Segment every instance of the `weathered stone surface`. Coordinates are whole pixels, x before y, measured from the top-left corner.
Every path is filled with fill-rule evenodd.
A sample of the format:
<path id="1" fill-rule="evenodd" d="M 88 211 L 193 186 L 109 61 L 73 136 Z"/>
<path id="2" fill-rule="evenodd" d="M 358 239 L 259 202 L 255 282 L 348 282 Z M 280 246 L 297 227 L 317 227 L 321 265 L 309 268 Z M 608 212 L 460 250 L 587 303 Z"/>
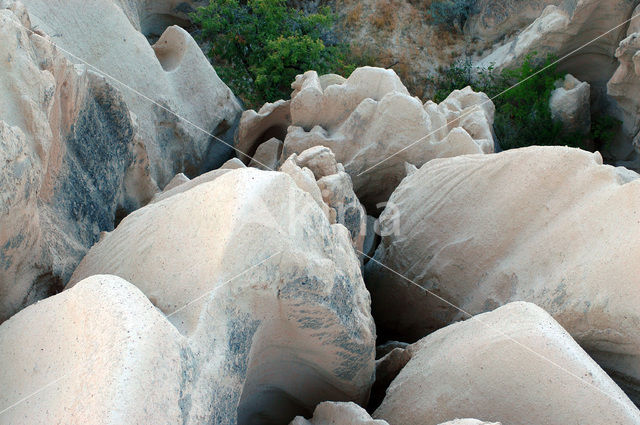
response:
<path id="1" fill-rule="evenodd" d="M 512 35 L 525 28 L 539 17 L 547 5 L 553 5 L 560 6 L 564 0 L 503 0 L 499 1 L 491 0 L 476 0 L 473 12 L 465 24 L 465 33 L 475 38 L 479 38 L 489 44 L 497 42 L 504 38 Z"/>
<path id="2" fill-rule="evenodd" d="M 204 130 L 232 143 L 232 132 L 242 109 L 231 91 L 220 79 L 192 37 L 183 29 L 177 26 L 169 26 L 152 47 L 142 32 L 148 24 L 159 32 L 158 15 L 171 15 L 178 4 L 174 1 L 153 2 L 141 0 L 73 0 L 55 3 L 48 0 L 25 0 L 33 23 L 41 30 L 55 36 L 55 43 L 68 52 L 74 62 L 83 60 L 110 76 L 109 81 L 121 90 L 127 107 L 137 116 L 139 127 L 137 133 L 149 154 L 151 175 L 162 188 L 176 173 L 182 172 L 192 177 L 217 167 L 234 154 L 233 149 L 207 135 Z M 180 119 L 167 110 L 173 111 L 193 124 Z"/>
<path id="3" fill-rule="evenodd" d="M 361 407 L 354 403 L 336 402 L 323 402 L 316 407 L 313 417 L 309 421 L 301 417 L 296 417 L 289 425 L 389 425 L 385 420 L 375 420 Z"/>
<path id="4" fill-rule="evenodd" d="M 283 142 L 274 137 L 258 146 L 249 164 L 249 166 L 268 171 L 278 170 L 280 158 L 282 152 Z"/>
<path id="5" fill-rule="evenodd" d="M 615 55 L 619 62 L 619 66 L 607 84 L 607 93 L 617 102 L 618 110 L 618 117 L 622 122 L 624 143 L 615 143 L 613 155 L 620 160 L 619 164 L 635 169 L 640 170 L 640 121 L 638 117 L 640 113 L 640 99 L 637 95 L 640 85 L 640 56 L 638 52 L 640 48 L 640 18 L 636 18 L 630 24 L 626 38 L 621 41 L 616 51 Z M 640 13 L 640 6 L 633 11 L 634 16 Z M 633 141 L 630 145 L 627 140 Z"/>
<path id="6" fill-rule="evenodd" d="M 310 415 L 316 404 L 328 399 L 365 403 L 373 376 L 375 332 L 369 308 L 370 299 L 361 277 L 359 262 L 353 250 L 348 233 L 342 225 L 330 225 L 320 208 L 286 174 L 246 168 L 230 171 L 216 179 L 137 210 L 125 218 L 117 228 L 92 248 L 74 273 L 70 286 L 87 276 L 99 273 L 115 274 L 132 282 L 165 314 L 181 333 L 194 342 L 195 361 L 206 364 L 189 378 L 192 409 L 188 415 L 194 423 L 235 423 L 236 415 L 240 424 L 259 423 L 286 423 L 298 415 Z"/>
<path id="7" fill-rule="evenodd" d="M 140 291 L 126 281 L 114 276 L 94 276 L 83 281 L 73 288 L 24 309 L 0 326 L 0 361 L 7 366 L 0 369 L 0 422 L 8 424 L 97 424 L 188 423 L 189 405 L 188 382 L 184 379 L 192 373 L 188 361 L 194 354 L 177 331 Z"/>
<path id="8" fill-rule="evenodd" d="M 591 129 L 590 90 L 590 85 L 586 82 L 582 82 L 578 80 L 570 74 L 567 74 L 564 79 L 556 83 L 557 88 L 553 91 L 549 102 L 552 118 L 562 123 L 565 131 L 583 134 L 588 134 Z"/>
<path id="9" fill-rule="evenodd" d="M 325 146 L 331 149 L 352 179 L 355 192 L 366 207 L 374 211 L 377 203 L 385 201 L 405 174 L 405 162 L 420 165 L 434 158 L 464 154 L 493 152 L 494 144 L 491 128 L 493 122 L 494 106 L 485 94 L 472 92 L 470 88 L 453 92 L 440 106 L 428 101 L 424 106 L 417 98 L 412 98 L 393 70 L 365 67 L 357 69 L 343 84 L 333 84 L 323 88 L 317 73 L 311 71 L 299 76 L 292 86 L 294 90 L 290 108 L 292 124 L 289 128 L 284 142 L 283 159 L 315 146 Z"/>
<path id="10" fill-rule="evenodd" d="M 625 169 L 603 166 L 600 155 L 563 147 L 530 147 L 488 156 L 477 155 L 432 161 L 403 181 L 390 200 L 390 205 L 381 216 L 382 226 L 395 230 L 383 239 L 374 257 L 366 266 L 367 285 L 372 293 L 374 314 L 379 331 L 397 337 L 417 338 L 464 317 L 459 311 L 400 277 L 397 273 L 474 315 L 517 300 L 534 302 L 550 313 L 604 369 L 608 371 L 634 400 L 640 401 L 640 327 L 638 274 L 640 243 L 640 181 L 637 174 Z"/>
<path id="11" fill-rule="evenodd" d="M 28 13 L 21 3 L 4 1 L 0 5 L 0 127 L 0 161 L 3 165 L 0 175 L 0 323 L 24 306 L 61 290 L 85 252 L 98 238 L 100 231 L 111 230 L 119 217 L 148 201 L 157 188 L 149 175 L 148 160 L 144 145 L 136 135 L 136 122 L 127 107 L 120 92 L 105 79 L 81 66 L 74 66 L 49 42 L 50 38 L 40 31 L 32 32 Z"/>
<path id="12" fill-rule="evenodd" d="M 640 412 L 604 371 L 586 354 L 563 328 L 545 311 L 531 303 L 516 302 L 441 329 L 409 347 L 411 359 L 392 383 L 382 404 L 374 413 L 374 417 L 386 420 L 389 424 L 418 425 L 434 425 L 455 417 L 479 417 L 489 421 L 500 421 L 506 424 L 532 424 L 564 425 L 568 423 L 611 424 L 637 424 L 640 420 Z"/>
<path id="13" fill-rule="evenodd" d="M 267 103 L 261 107 L 259 111 L 249 110 L 243 111 L 235 138 L 235 144 L 238 151 L 238 157 L 244 162 L 248 164 L 259 148 L 260 145 L 274 138 L 278 140 L 283 141 L 286 135 L 287 129 L 291 123 L 290 106 L 290 101 L 280 100 L 274 103 Z M 263 166 L 268 164 L 258 164 Z"/>
<path id="14" fill-rule="evenodd" d="M 351 178 L 344 170 L 343 165 L 337 162 L 335 156 L 331 150 L 323 146 L 317 146 L 304 151 L 299 155 L 294 153 L 285 161 L 280 170 L 290 175 L 301 189 L 309 193 L 325 213 L 330 223 L 338 223 L 344 225 L 350 233 L 353 245 L 358 252 L 362 252 L 367 232 L 367 217 L 365 211 L 354 192 Z"/>
<path id="15" fill-rule="evenodd" d="M 480 421 L 481 420 L 471 419 L 467 419 L 469 418 L 465 419 L 458 419 L 441 424 L 439 425 L 501 425 L 501 423 L 497 422 L 492 422 L 492 423 Z"/>
<path id="16" fill-rule="evenodd" d="M 618 43 L 626 31 L 626 25 L 620 25 L 630 18 L 636 2 L 632 0 L 584 0 L 579 2 L 569 1 L 543 1 L 539 4 L 551 3 L 544 9 L 539 17 L 515 36 L 508 39 L 479 61 L 478 65 L 485 67 L 493 64 L 499 69 L 520 64 L 527 54 L 535 51 L 539 55 L 555 54 L 560 58 L 574 51 L 560 66 L 582 81 L 587 81 L 598 86 L 604 86 L 615 70 L 615 62 L 611 61 Z M 521 6 L 516 10 L 524 10 Z"/>

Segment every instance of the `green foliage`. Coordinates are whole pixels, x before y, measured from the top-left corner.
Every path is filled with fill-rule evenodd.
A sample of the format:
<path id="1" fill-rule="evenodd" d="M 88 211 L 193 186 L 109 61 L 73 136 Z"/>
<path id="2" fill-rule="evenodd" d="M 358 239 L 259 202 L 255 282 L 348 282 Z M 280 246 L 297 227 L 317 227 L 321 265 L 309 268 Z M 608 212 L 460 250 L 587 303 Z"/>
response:
<path id="1" fill-rule="evenodd" d="M 484 92 L 491 98 L 496 107 L 494 130 L 502 148 L 509 149 L 534 145 L 559 145 L 585 148 L 589 140 L 594 140 L 599 144 L 606 144 L 613 136 L 618 125 L 617 119 L 607 116 L 594 117 L 591 134 L 587 135 L 565 131 L 562 124 L 552 119 L 549 103 L 552 92 L 555 88 L 555 82 L 565 76 L 558 72 L 554 63 L 555 59 L 552 55 L 541 60 L 534 52 L 526 56 L 522 64 L 514 69 L 506 69 L 499 73 L 492 68 L 486 69 L 473 69 L 470 61 L 459 62 L 444 70 L 436 77 L 430 80 L 435 102 L 442 102 L 453 90 L 471 86 L 474 90 Z"/>
<path id="2" fill-rule="evenodd" d="M 200 8 L 192 15 L 192 19 L 201 29 L 199 38 L 210 46 L 209 56 L 214 60 L 217 72 L 236 94 L 251 106 L 287 97 L 291 91 L 290 85 L 294 80 L 296 75 L 312 69 L 320 73 L 336 72 L 345 74 L 355 68 L 349 61 L 349 51 L 347 46 L 337 41 L 333 32 L 334 18 L 327 7 L 313 14 L 307 14 L 287 6 L 286 0 L 212 0 L 208 6 Z"/>
<path id="3" fill-rule="evenodd" d="M 609 115 L 601 115 L 592 119 L 591 134 L 597 146 L 600 146 L 606 149 L 610 147 L 610 144 L 614 137 L 622 122 L 614 117 Z"/>
<path id="4" fill-rule="evenodd" d="M 438 25 L 447 25 L 453 28 L 457 23 L 461 29 L 462 27 L 472 12 L 476 2 L 476 0 L 441 0 L 432 2 L 429 10 L 434 23 Z"/>

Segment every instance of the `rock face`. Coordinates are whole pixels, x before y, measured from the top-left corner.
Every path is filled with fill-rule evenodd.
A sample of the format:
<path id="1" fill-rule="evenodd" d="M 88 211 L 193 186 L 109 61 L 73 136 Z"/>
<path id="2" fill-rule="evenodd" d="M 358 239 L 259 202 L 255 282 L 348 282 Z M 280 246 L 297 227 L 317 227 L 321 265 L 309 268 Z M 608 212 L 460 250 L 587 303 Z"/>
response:
<path id="1" fill-rule="evenodd" d="M 197 365 L 189 375 L 192 410 L 188 413 L 191 423 L 235 423 L 236 415 L 239 424 L 286 423 L 298 415 L 309 415 L 317 404 L 325 400 L 365 402 L 372 382 L 375 348 L 375 329 L 370 313 L 370 299 L 361 277 L 359 264 L 346 229 L 341 224 L 331 225 L 317 204 L 284 173 L 266 172 L 249 168 L 233 170 L 213 180 L 149 205 L 127 216 L 117 228 L 92 248 L 74 273 L 70 286 L 88 276 L 100 273 L 114 274 L 126 279 L 139 288 L 192 344 Z"/>
<path id="2" fill-rule="evenodd" d="M 459 311 L 401 278 L 396 272 L 474 315 L 517 300 L 534 302 L 552 315 L 602 367 L 610 373 L 636 402 L 640 401 L 640 316 L 637 308 L 640 298 L 637 274 L 639 263 L 636 253 L 640 250 L 640 181 L 637 174 L 624 169 L 601 165 L 601 156 L 580 150 L 561 147 L 530 147 L 489 156 L 475 155 L 432 161 L 403 181 L 390 199 L 390 207 L 381 215 L 382 226 L 395 228 L 394 233 L 383 238 L 373 260 L 367 264 L 365 276 L 372 295 L 374 316 L 379 330 L 394 337 L 417 338 L 464 317 Z"/>
<path id="3" fill-rule="evenodd" d="M 355 403 L 335 402 L 323 402 L 317 406 L 313 416 L 309 421 L 302 417 L 298 417 L 293 420 L 290 425 L 389 425 L 385 420 L 375 420 L 362 408 Z"/>
<path id="4" fill-rule="evenodd" d="M 614 157 L 622 159 L 621 164 L 634 169 L 640 170 L 640 121 L 637 117 L 640 113 L 640 100 L 636 94 L 640 88 L 640 57 L 637 53 L 640 49 L 640 18 L 636 18 L 631 21 L 626 38 L 620 42 L 615 54 L 619 62 L 619 66 L 607 84 L 607 93 L 617 102 L 618 110 L 618 116 L 623 123 L 623 134 L 625 140 L 632 140 L 631 144 L 625 143 L 615 147 Z M 633 17 L 640 12 L 640 6 L 633 11 Z"/>
<path id="5" fill-rule="evenodd" d="M 141 32 L 153 27 L 153 31 L 159 32 L 160 15 L 170 16 L 178 5 L 178 1 L 114 0 L 74 0 L 56 3 L 46 0 L 25 0 L 32 22 L 41 30 L 51 35 L 56 34 L 55 43 L 76 57 L 70 57 L 73 62 L 83 60 L 114 79 L 109 79 L 122 93 L 126 105 L 137 117 L 139 127 L 137 133 L 149 155 L 151 175 L 162 188 L 176 173 L 183 172 L 191 178 L 219 166 L 233 154 L 233 150 L 210 136 L 208 132 L 232 143 L 232 132 L 241 110 L 239 103 L 226 85 L 221 81 L 196 43 L 185 30 L 177 26 L 169 26 L 152 47 Z M 190 122 L 179 119 L 167 110 L 173 111 Z"/>
<path id="6" fill-rule="evenodd" d="M 492 64 L 499 69 L 519 64 L 527 54 L 535 51 L 540 55 L 554 54 L 561 57 L 572 52 L 576 49 L 582 48 L 562 62 L 562 69 L 570 72 L 582 81 L 588 81 L 593 85 L 604 86 L 615 70 L 615 64 L 611 60 L 620 39 L 622 39 L 627 27 L 623 23 L 630 18 L 636 2 L 631 0 L 544 1 L 520 2 L 511 1 L 506 4 L 515 5 L 516 11 L 511 12 L 508 16 L 517 16 L 520 12 L 528 9 L 532 4 L 534 13 L 541 6 L 548 4 L 539 17 L 515 36 L 508 39 L 478 62 L 479 66 L 487 67 Z M 471 22 L 482 22 L 482 16 Z M 487 1 L 486 3 L 503 3 Z"/>
<path id="7" fill-rule="evenodd" d="M 0 369 L 0 407 L 3 423 L 51 424 L 56 423 L 78 424 L 165 423 L 188 423 L 189 405 L 188 383 L 183 379 L 194 371 L 190 362 L 195 358 L 185 339 L 146 298 L 140 291 L 126 281 L 114 276 L 95 276 L 83 281 L 72 289 L 28 307 L 0 325 L 0 361 L 11 366 Z M 16 402 L 39 390 L 37 394 L 5 411 Z"/>
<path id="8" fill-rule="evenodd" d="M 439 105 L 429 101 L 424 105 L 416 98 L 412 98 L 394 71 L 377 68 L 366 67 L 355 70 L 347 80 L 320 77 L 313 71 L 300 75 L 292 85 L 294 90 L 290 104 L 290 125 L 287 130 L 280 162 L 294 153 L 300 153 L 317 145 L 330 148 L 352 179 L 355 193 L 368 210 L 375 211 L 378 203 L 386 201 L 393 190 L 405 175 L 405 161 L 419 166 L 434 158 L 464 154 L 493 152 L 494 144 L 492 130 L 494 106 L 485 94 L 473 92 L 470 88 L 455 91 Z M 246 146 L 249 151 L 257 150 L 256 141 L 270 139 L 276 131 L 280 132 L 286 120 L 282 118 L 287 102 L 263 106 L 259 113 L 247 112 L 243 117 L 237 142 L 238 146 Z M 266 134 L 260 134 L 265 128 Z"/>
<path id="9" fill-rule="evenodd" d="M 0 142 L 0 161 L 3 165 L 0 175 L 0 323 L 24 306 L 61 290 L 85 252 L 97 240 L 101 230 L 111 230 L 119 217 L 149 200 L 157 188 L 149 173 L 149 166 L 145 146 L 136 135 L 137 125 L 120 92 L 107 80 L 82 66 L 73 66 L 50 42 L 50 38 L 40 31 L 32 32 L 28 13 L 21 3 L 2 1 L 0 5 Z"/>
<path id="10" fill-rule="evenodd" d="M 589 134 L 591 127 L 590 98 L 590 85 L 586 82 L 581 82 L 570 74 L 567 74 L 564 79 L 557 82 L 556 89 L 552 92 L 549 105 L 553 119 L 562 123 L 565 130 L 582 134 Z"/>
<path id="11" fill-rule="evenodd" d="M 337 162 L 334 154 L 330 149 L 322 146 L 317 146 L 303 151 L 300 155 L 294 154 L 287 159 L 280 170 L 290 175 L 301 189 L 309 193 L 323 210 L 330 223 L 338 223 L 344 225 L 349 232 L 354 247 L 358 252 L 362 252 L 367 232 L 367 215 L 354 192 L 350 176 L 344 170 L 343 165 Z"/>
<path id="12" fill-rule="evenodd" d="M 533 304 L 516 302 L 441 329 L 409 347 L 411 359 L 392 383 L 382 404 L 373 415 L 392 424 L 436 425 L 453 417 L 475 416 L 491 421 L 500 421 L 505 424 L 532 424 L 564 425 L 568 423 L 611 424 L 637 424 L 640 419 L 640 412 L 616 385 L 551 316 Z"/>
<path id="13" fill-rule="evenodd" d="M 506 36 L 510 36 L 525 28 L 538 18 L 546 7 L 550 5 L 561 6 L 565 2 L 562 0 L 503 0 L 499 1 L 491 0 L 476 0 L 473 12 L 467 21 L 464 29 L 465 33 L 475 38 L 480 38 L 486 43 L 495 43 Z"/>

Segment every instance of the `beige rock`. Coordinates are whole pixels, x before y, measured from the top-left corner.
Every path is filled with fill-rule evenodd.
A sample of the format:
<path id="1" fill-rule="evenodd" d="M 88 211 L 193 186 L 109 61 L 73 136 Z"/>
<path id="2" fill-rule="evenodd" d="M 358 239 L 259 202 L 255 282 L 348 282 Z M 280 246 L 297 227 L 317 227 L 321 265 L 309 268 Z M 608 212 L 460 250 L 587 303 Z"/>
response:
<path id="1" fill-rule="evenodd" d="M 279 166 L 279 162 L 282 151 L 283 143 L 282 141 L 274 137 L 259 145 L 256 150 L 249 164 L 249 166 L 267 171 L 268 170 L 272 171 L 277 169 Z"/>
<path id="2" fill-rule="evenodd" d="M 270 141 L 273 138 L 283 141 L 286 135 L 288 126 L 291 124 L 290 105 L 290 101 L 280 100 L 274 103 L 267 103 L 261 107 L 259 111 L 249 110 L 243 112 L 235 138 L 235 144 L 238 156 L 241 160 L 247 164 L 258 150 L 260 145 L 268 141 L 271 147 L 274 143 Z M 262 162 L 263 167 L 268 164 L 256 157 L 256 160 Z M 264 159 L 267 161 L 270 157 Z M 265 154 L 263 152 L 260 157 Z"/>
<path id="3" fill-rule="evenodd" d="M 484 94 L 475 93 L 469 88 L 455 92 L 439 106 L 429 101 L 425 106 L 416 98 L 411 97 L 393 70 L 366 67 L 355 70 L 344 83 L 331 85 L 323 89 L 318 75 L 313 71 L 300 75 L 292 86 L 295 90 L 291 103 L 291 123 L 284 141 L 283 158 L 316 146 L 327 146 L 352 178 L 355 192 L 365 206 L 373 211 L 378 203 L 386 201 L 393 190 L 405 175 L 405 161 L 420 165 L 434 158 L 462 154 L 492 152 L 494 144 L 491 132 L 494 106 Z M 456 133 L 449 138 L 449 133 L 455 129 Z M 459 135 L 462 131 L 468 133 L 466 137 Z"/>
<path id="4" fill-rule="evenodd" d="M 92 276 L 69 290 L 26 308 L 0 326 L 0 359 L 6 367 L 0 368 L 0 422 L 8 424 L 103 424 L 182 423 L 187 417 L 181 408 L 188 402 L 183 374 L 189 374 L 188 357 L 193 355 L 178 332 L 137 288 L 116 276 Z"/>
<path id="5" fill-rule="evenodd" d="M 316 408 L 312 419 L 307 420 L 302 417 L 296 417 L 289 425 L 389 425 L 385 420 L 374 420 L 363 408 L 352 402 L 347 403 L 343 402 L 322 402 Z"/>
<path id="6" fill-rule="evenodd" d="M 152 47 L 142 31 L 160 32 L 163 23 L 158 24 L 160 15 L 170 16 L 179 3 L 175 1 L 117 0 L 73 0 L 55 3 L 48 0 L 25 0 L 32 21 L 40 30 L 55 36 L 55 43 L 66 51 L 74 62 L 85 61 L 110 76 L 109 80 L 119 88 L 129 109 L 137 116 L 139 127 L 137 131 L 149 155 L 151 175 L 162 188 L 175 174 L 181 172 L 193 176 L 218 167 L 234 153 L 231 148 L 212 138 L 203 129 L 229 142 L 233 141 L 231 133 L 241 111 L 241 107 L 228 87 L 222 82 L 197 44 L 185 30 L 177 26 L 165 27 L 159 40 Z M 173 111 L 190 122 L 179 119 L 166 109 Z"/>
<path id="7" fill-rule="evenodd" d="M 309 413 L 320 402 L 327 399 L 365 403 L 373 376 L 375 331 L 369 308 L 370 299 L 361 277 L 359 262 L 352 248 L 348 233 L 342 225 L 331 225 L 315 202 L 285 174 L 247 168 L 230 171 L 216 179 L 149 205 L 127 216 L 117 228 L 92 248 L 74 273 L 70 286 L 95 273 L 110 273 L 123 277 L 138 287 L 169 319 L 183 335 L 191 340 L 198 357 L 195 361 L 204 365 L 192 376 L 197 376 L 190 391 L 193 409 L 189 415 L 193 423 L 234 423 L 237 415 L 239 423 L 287 423 L 297 415 Z"/>
<path id="8" fill-rule="evenodd" d="M 455 420 L 447 422 L 439 425 L 501 425 L 501 423 L 497 422 L 493 423 L 485 422 L 479 420 L 473 419 L 457 419 Z"/>
<path id="9" fill-rule="evenodd" d="M 640 100 L 636 94 L 640 86 L 640 61 L 638 53 L 640 49 L 640 18 L 631 21 L 626 38 L 621 41 L 614 55 L 619 60 L 619 66 L 607 84 L 607 93 L 616 101 L 618 108 L 617 115 L 623 124 L 623 142 L 614 144 L 613 149 L 613 156 L 623 160 L 618 163 L 640 171 L 640 132 L 640 121 L 638 117 L 640 110 Z M 640 13 L 640 6 L 633 11 L 634 16 Z M 629 139 L 633 143 L 628 143 Z"/>
<path id="10" fill-rule="evenodd" d="M 350 176 L 345 172 L 342 164 L 336 162 L 335 156 L 331 150 L 323 146 L 317 146 L 304 151 L 299 155 L 293 154 L 286 160 L 280 170 L 290 175 L 301 189 L 309 193 L 325 213 L 330 222 L 344 225 L 350 233 L 354 248 L 359 252 L 362 252 L 367 232 L 367 219 L 365 211 L 354 192 Z"/>
<path id="11" fill-rule="evenodd" d="M 481 313 L 512 301 L 531 301 L 549 312 L 604 369 L 608 371 L 631 397 L 637 401 L 640 378 L 640 316 L 637 308 L 640 298 L 637 274 L 639 263 L 636 254 L 640 249 L 640 181 L 637 174 L 602 164 L 600 155 L 563 147 L 530 147 L 488 156 L 477 155 L 432 161 L 403 181 L 390 199 L 390 204 L 380 218 L 382 227 L 394 229 L 383 240 L 366 268 L 367 284 L 371 293 L 379 333 L 416 339 L 430 332 L 464 317 L 459 311 L 400 277 L 398 273 L 471 314 Z"/>
<path id="12" fill-rule="evenodd" d="M 3 165 L 0 171 L 0 322 L 28 304 L 60 291 L 85 252 L 98 239 L 100 231 L 111 230 L 118 218 L 149 200 L 157 188 L 149 175 L 147 155 L 143 143 L 135 136 L 136 122 L 123 100 L 121 93 L 104 78 L 80 66 L 74 66 L 49 42 L 51 38 L 39 31 L 33 33 L 27 11 L 21 3 L 4 0 L 0 6 L 0 161 Z"/>
<path id="13" fill-rule="evenodd" d="M 503 37 L 512 35 L 525 28 L 538 18 L 548 5 L 562 6 L 563 0 L 504 0 L 500 1 L 488 0 L 477 0 L 475 3 L 475 9 L 465 24 L 465 33 L 472 37 L 481 39 L 487 43 L 494 43 L 498 41 Z"/>
<path id="14" fill-rule="evenodd" d="M 581 82 L 570 74 L 567 74 L 564 79 L 557 82 L 556 89 L 552 92 L 549 104 L 551 112 L 552 118 L 562 123 L 565 131 L 575 132 L 586 134 L 590 132 L 591 126 L 590 97 L 590 85 L 586 82 Z"/>
<path id="15" fill-rule="evenodd" d="M 435 425 L 454 417 L 477 416 L 489 421 L 500 421 L 506 424 L 532 424 L 564 425 L 568 423 L 611 424 L 637 424 L 640 419 L 640 412 L 602 369 L 586 354 L 563 328 L 545 311 L 531 303 L 516 302 L 446 327 L 426 337 L 410 347 L 411 359 L 392 383 L 382 404 L 374 413 L 374 417 L 386 420 L 389 424 L 418 425 Z"/>
<path id="16" fill-rule="evenodd" d="M 585 0 L 577 2 L 536 2 L 541 4 L 550 3 L 536 20 L 513 37 L 508 38 L 502 45 L 494 48 L 492 52 L 482 58 L 477 64 L 485 68 L 493 64 L 498 69 L 519 65 L 527 54 L 534 52 L 542 56 L 553 54 L 560 57 L 573 53 L 562 62 L 562 69 L 570 72 L 581 81 L 587 81 L 596 86 L 603 86 L 615 70 L 615 64 L 610 61 L 619 41 L 623 36 L 627 26 L 622 24 L 631 17 L 635 2 L 626 0 Z"/>

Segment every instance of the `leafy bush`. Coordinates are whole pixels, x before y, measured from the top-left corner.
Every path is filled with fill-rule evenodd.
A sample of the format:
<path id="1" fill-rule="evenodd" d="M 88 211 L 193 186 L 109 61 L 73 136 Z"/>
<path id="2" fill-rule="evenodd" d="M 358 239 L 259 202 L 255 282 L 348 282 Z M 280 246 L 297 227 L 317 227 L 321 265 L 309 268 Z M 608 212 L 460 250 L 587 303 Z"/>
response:
<path id="1" fill-rule="evenodd" d="M 210 47 L 209 56 L 214 60 L 217 72 L 233 91 L 249 105 L 254 106 L 288 96 L 291 91 L 290 85 L 296 75 L 312 69 L 322 73 L 334 72 L 348 74 L 356 67 L 348 63 L 349 53 L 347 46 L 337 41 L 333 31 L 334 17 L 326 7 L 314 14 L 307 14 L 287 6 L 286 0 L 212 0 L 208 6 L 200 8 L 192 15 L 193 22 L 201 28 L 198 38 Z"/>
<path id="2" fill-rule="evenodd" d="M 434 23 L 438 25 L 447 25 L 453 28 L 457 23 L 461 29 L 473 10 L 476 2 L 476 0 L 440 0 L 432 2 L 429 10 Z"/>
<path id="3" fill-rule="evenodd" d="M 591 133 L 587 135 L 564 131 L 562 123 L 552 120 L 549 104 L 551 94 L 555 87 L 555 82 L 565 76 L 558 72 L 554 64 L 555 59 L 552 55 L 545 58 L 537 58 L 535 52 L 525 57 L 521 65 L 512 69 L 506 69 L 499 73 L 492 68 L 486 69 L 473 69 L 471 61 L 461 61 L 444 70 L 437 77 L 429 79 L 435 101 L 440 102 L 454 90 L 470 86 L 475 90 L 484 92 L 491 98 L 496 107 L 494 130 L 502 148 L 507 149 L 536 145 L 556 145 L 586 148 L 588 140 L 593 140 L 599 145 L 605 145 L 613 136 L 618 123 L 614 118 L 602 115 L 594 117 Z"/>

